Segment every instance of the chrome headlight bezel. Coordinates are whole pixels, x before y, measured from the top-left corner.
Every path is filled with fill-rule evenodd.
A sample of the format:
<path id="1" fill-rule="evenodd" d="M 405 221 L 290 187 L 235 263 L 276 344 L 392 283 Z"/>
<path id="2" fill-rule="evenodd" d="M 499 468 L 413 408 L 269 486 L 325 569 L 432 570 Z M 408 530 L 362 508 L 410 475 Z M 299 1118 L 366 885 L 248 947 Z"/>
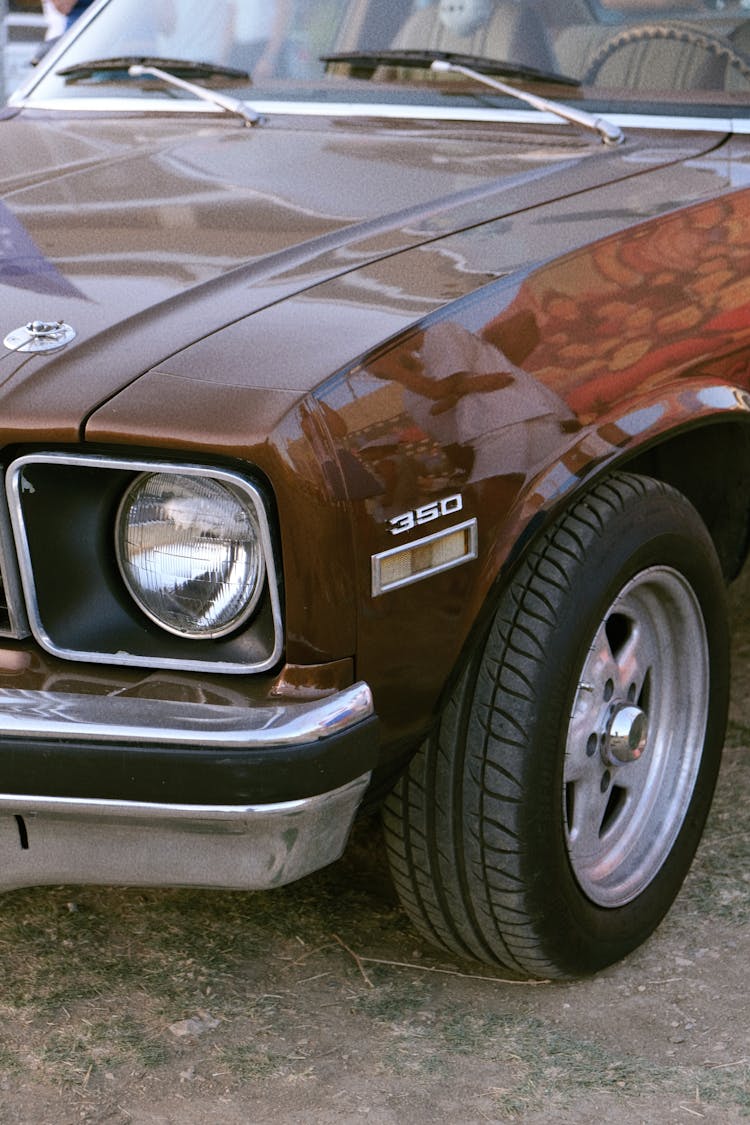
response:
<path id="1" fill-rule="evenodd" d="M 284 646 L 280 570 L 273 496 L 260 474 L 203 464 L 167 460 L 47 451 L 20 456 L 7 468 L 6 489 L 18 562 L 31 633 L 44 650 L 60 659 L 145 668 L 243 674 L 269 671 L 279 665 Z M 145 615 L 128 590 L 115 557 L 114 530 L 119 507 L 129 487 L 142 475 L 163 473 L 214 479 L 241 495 L 257 522 L 265 576 L 256 604 L 227 634 L 196 639 L 168 631 Z"/>

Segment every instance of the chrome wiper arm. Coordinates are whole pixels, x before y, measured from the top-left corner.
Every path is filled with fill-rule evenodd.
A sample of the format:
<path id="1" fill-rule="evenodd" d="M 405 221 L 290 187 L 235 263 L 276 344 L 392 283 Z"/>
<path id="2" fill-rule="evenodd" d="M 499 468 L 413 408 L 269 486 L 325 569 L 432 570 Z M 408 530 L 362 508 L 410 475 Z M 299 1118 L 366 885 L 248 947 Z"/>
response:
<path id="1" fill-rule="evenodd" d="M 423 69 L 430 69 L 437 60 L 471 68 L 485 75 L 498 75 L 510 78 L 559 84 L 574 87 L 580 86 L 579 80 L 562 74 L 512 62 L 442 50 L 404 48 L 400 49 L 366 50 L 330 53 L 320 56 L 320 61 L 327 63 L 341 63 L 350 65 L 353 69 L 364 72 L 370 77 L 380 67 L 399 67 Z"/>
<path id="2" fill-rule="evenodd" d="M 384 50 L 341 52 L 321 56 L 321 61 L 328 63 L 344 63 L 371 76 L 378 67 L 397 66 L 431 69 L 436 72 L 452 72 L 461 74 L 504 94 L 522 101 L 543 112 L 548 112 L 589 131 L 595 131 L 607 145 L 622 144 L 624 136 L 619 128 L 607 120 L 566 104 L 539 96 L 496 79 L 491 75 L 576 86 L 580 86 L 579 80 L 563 75 L 513 63 L 444 51 L 424 49 L 384 49 Z"/>
<path id="3" fill-rule="evenodd" d="M 246 125 L 253 126 L 261 122 L 261 116 L 239 99 L 226 96 L 183 79 L 158 67 L 139 64 L 129 66 L 127 72 L 132 77 L 152 76 L 166 84 L 188 92 L 193 96 L 216 106 L 233 115 L 238 116 L 243 119 Z"/>
<path id="4" fill-rule="evenodd" d="M 475 69 L 442 59 L 435 59 L 430 66 L 432 70 L 439 73 L 450 72 L 461 74 L 504 94 L 522 101 L 539 111 L 551 113 L 586 130 L 596 132 L 605 144 L 616 145 L 622 144 L 625 138 L 619 127 L 605 119 L 574 107 L 530 93 L 497 80 Z"/>
<path id="5" fill-rule="evenodd" d="M 245 105 L 241 100 L 229 97 L 185 79 L 180 74 L 188 74 L 192 77 L 208 79 L 215 77 L 251 83 L 250 75 L 244 71 L 207 62 L 133 55 L 129 56 L 117 56 L 90 60 L 59 69 L 56 74 L 72 81 L 106 74 L 110 72 L 123 72 L 134 78 L 151 76 L 167 84 L 185 91 L 197 98 L 219 107 L 227 112 L 240 117 L 250 126 L 260 123 L 260 115 Z"/>

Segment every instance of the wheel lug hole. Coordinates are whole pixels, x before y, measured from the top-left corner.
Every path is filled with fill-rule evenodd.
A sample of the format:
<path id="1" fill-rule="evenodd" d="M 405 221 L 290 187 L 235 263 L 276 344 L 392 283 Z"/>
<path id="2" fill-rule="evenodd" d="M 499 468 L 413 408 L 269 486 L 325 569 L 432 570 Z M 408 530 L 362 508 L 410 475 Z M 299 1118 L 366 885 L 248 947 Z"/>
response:
<path id="1" fill-rule="evenodd" d="M 609 770 L 605 770 L 601 780 L 601 792 L 606 793 L 610 786 L 612 778 Z"/>
<path id="2" fill-rule="evenodd" d="M 599 744 L 599 737 L 594 733 L 592 733 L 587 740 L 586 749 L 586 753 L 588 757 L 592 757 L 596 754 Z"/>
<path id="3" fill-rule="evenodd" d="M 604 698 L 605 702 L 609 702 L 614 694 L 614 684 L 612 680 L 608 679 L 605 685 L 604 690 Z"/>

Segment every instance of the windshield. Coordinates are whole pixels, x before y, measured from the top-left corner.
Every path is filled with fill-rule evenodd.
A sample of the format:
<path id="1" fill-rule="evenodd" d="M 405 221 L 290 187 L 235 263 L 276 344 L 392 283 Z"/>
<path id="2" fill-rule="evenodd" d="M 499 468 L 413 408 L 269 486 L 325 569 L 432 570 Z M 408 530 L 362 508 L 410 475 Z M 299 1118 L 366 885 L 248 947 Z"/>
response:
<path id="1" fill-rule="evenodd" d="M 432 55 L 457 54 L 477 64 L 495 59 L 516 69 L 512 81 L 527 87 L 549 85 L 549 93 L 600 111 L 626 110 L 744 115 L 750 108 L 750 0 L 690 0 L 669 4 L 648 0 L 278 0 L 101 0 L 69 31 L 64 52 L 43 62 L 38 79 L 26 95 L 29 99 L 110 98 L 189 99 L 191 95 L 146 76 L 129 76 L 126 61 L 139 58 L 208 63 L 208 71 L 198 71 L 194 81 L 227 91 L 250 102 L 297 99 L 377 102 L 508 105 L 507 99 L 461 74 L 433 72 L 428 65 Z M 80 64 L 119 59 L 118 65 L 85 68 Z M 551 86 L 555 74 L 576 81 Z"/>

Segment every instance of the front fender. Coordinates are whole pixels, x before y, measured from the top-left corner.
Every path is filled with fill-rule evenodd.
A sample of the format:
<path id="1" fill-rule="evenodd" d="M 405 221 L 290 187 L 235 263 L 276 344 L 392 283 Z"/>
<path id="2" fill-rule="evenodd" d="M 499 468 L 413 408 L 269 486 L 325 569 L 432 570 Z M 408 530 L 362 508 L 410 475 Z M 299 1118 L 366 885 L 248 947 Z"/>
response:
<path id="1" fill-rule="evenodd" d="M 644 222 L 540 266 L 523 279 L 497 281 L 433 314 L 320 389 L 317 398 L 335 444 L 351 508 L 358 602 L 357 675 L 372 685 L 386 737 L 415 737 L 425 728 L 494 587 L 539 528 L 599 474 L 686 430 L 727 416 L 747 415 L 750 363 L 750 193 L 742 191 Z M 397 544 L 419 543 L 426 533 L 469 520 L 477 520 L 477 558 L 381 596 L 372 591 L 372 558 Z M 428 512 L 430 528 L 420 527 L 419 512 Z M 441 516 L 440 501 L 451 501 Z"/>

